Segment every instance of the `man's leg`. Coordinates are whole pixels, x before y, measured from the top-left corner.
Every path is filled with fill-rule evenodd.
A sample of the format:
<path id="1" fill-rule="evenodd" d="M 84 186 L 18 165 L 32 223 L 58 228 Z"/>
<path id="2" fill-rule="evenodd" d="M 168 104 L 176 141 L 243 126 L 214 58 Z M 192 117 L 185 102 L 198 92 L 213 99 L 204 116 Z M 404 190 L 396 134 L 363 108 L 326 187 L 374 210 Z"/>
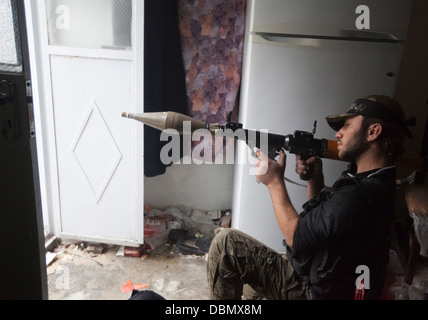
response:
<path id="1" fill-rule="evenodd" d="M 269 299 L 308 299 L 309 295 L 309 291 L 306 285 L 300 281 L 286 257 L 269 248 L 260 242 L 241 232 L 233 229 L 224 229 L 214 239 L 211 245 L 209 253 L 207 267 L 208 283 L 210 290 L 210 298 L 214 300 L 228 300 L 241 299 L 243 292 L 243 285 L 248 284 L 260 295 Z"/>

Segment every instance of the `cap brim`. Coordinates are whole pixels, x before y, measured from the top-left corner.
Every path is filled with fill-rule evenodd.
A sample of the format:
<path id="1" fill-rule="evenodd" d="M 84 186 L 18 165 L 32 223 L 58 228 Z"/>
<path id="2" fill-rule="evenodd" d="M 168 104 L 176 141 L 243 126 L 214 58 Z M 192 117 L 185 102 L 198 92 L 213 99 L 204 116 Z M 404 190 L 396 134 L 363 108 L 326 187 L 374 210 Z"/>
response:
<path id="1" fill-rule="evenodd" d="M 326 117 L 327 122 L 332 129 L 336 131 L 339 131 L 343 126 L 346 120 L 347 119 L 358 115 L 359 114 L 355 114 L 345 113 L 346 114 L 342 114 L 329 116 Z"/>

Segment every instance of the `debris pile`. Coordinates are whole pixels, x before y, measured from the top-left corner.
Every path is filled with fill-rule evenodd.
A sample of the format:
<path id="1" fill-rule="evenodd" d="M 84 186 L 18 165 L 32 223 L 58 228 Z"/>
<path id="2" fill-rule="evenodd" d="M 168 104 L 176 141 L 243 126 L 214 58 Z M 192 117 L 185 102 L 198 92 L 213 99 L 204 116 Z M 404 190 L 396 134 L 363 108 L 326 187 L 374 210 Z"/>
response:
<path id="1" fill-rule="evenodd" d="M 144 224 L 144 244 L 137 247 L 127 246 L 123 246 L 119 248 L 116 255 L 120 256 L 146 259 L 148 254 L 153 251 L 162 251 L 166 246 L 175 248 L 175 251 L 181 254 L 203 256 L 208 252 L 211 242 L 214 237 L 221 229 L 230 227 L 231 223 L 231 210 L 220 210 L 206 211 L 188 208 L 189 207 L 171 207 L 163 210 L 154 208 L 148 205 L 145 209 Z M 48 267 L 56 259 L 73 259 L 74 256 L 100 263 L 93 258 L 106 252 L 112 247 L 104 244 L 81 241 L 75 243 L 67 241 L 61 244 L 61 240 L 51 235 L 46 238 L 45 244 L 46 252 L 46 262 Z"/>
<path id="2" fill-rule="evenodd" d="M 393 300 L 428 300 L 428 280 L 423 280 L 418 284 L 413 284 L 411 285 L 398 281 L 392 285 L 389 289 L 390 298 Z"/>
<path id="3" fill-rule="evenodd" d="M 66 262 L 74 260 L 76 257 L 86 261 L 91 261 L 103 267 L 103 264 L 95 259 L 95 258 L 109 250 L 110 246 L 105 244 L 95 243 L 80 241 L 76 242 L 68 241 L 62 241 L 58 238 L 52 237 L 55 241 L 46 241 L 50 243 L 48 248 L 45 244 L 46 254 L 46 264 L 48 268 L 55 260 L 60 259 Z"/>
<path id="4" fill-rule="evenodd" d="M 141 268 L 145 268 L 147 263 L 157 264 L 161 261 L 167 263 L 166 268 L 177 261 L 169 259 L 181 256 L 185 259 L 197 260 L 206 260 L 212 240 L 219 231 L 231 226 L 231 212 L 219 210 L 211 211 L 194 210 L 185 207 L 179 208 L 156 209 L 148 206 L 145 211 L 144 222 L 144 244 L 136 247 L 104 244 L 70 239 L 61 239 L 51 235 L 45 235 L 46 263 L 50 286 L 56 289 L 60 296 L 73 296 L 70 287 L 77 291 L 78 297 L 85 297 L 87 283 L 82 289 L 78 287 L 79 283 L 71 275 L 78 270 L 92 270 L 92 272 L 106 272 L 112 268 L 114 263 L 128 265 L 132 260 L 122 258 L 137 258 L 132 264 L 134 269 L 142 263 Z M 116 281 L 113 285 L 119 289 L 122 295 L 152 288 L 161 292 L 165 289 L 167 294 L 174 295 L 188 288 L 173 288 L 178 282 L 172 281 L 170 286 L 163 288 L 163 283 L 150 280 L 152 275 L 139 278 L 130 273 L 125 280 Z M 91 282 L 91 286 L 96 285 Z"/>
<path id="5" fill-rule="evenodd" d="M 145 212 L 144 236 L 146 245 L 146 249 L 155 249 L 159 246 L 165 244 L 174 246 L 179 253 L 188 254 L 203 255 L 208 252 L 211 242 L 215 235 L 223 228 L 229 228 L 231 223 L 231 210 L 225 210 L 205 211 L 192 209 L 185 207 L 178 208 L 172 207 L 162 210 L 157 209 L 147 206 Z"/>

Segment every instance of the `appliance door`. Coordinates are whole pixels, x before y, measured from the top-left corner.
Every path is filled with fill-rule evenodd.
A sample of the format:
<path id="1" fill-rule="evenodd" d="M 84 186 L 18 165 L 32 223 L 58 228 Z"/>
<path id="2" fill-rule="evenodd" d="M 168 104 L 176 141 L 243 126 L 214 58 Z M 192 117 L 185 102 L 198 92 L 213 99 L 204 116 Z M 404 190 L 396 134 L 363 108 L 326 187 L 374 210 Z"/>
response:
<path id="1" fill-rule="evenodd" d="M 330 36 L 343 36 L 343 30 L 350 30 L 357 31 L 357 20 L 364 18 L 369 25 L 369 29 L 361 30 L 370 36 L 370 32 L 376 37 L 383 34 L 388 38 L 394 38 L 402 40 L 406 38 L 408 24 L 413 2 L 412 0 L 367 0 L 363 2 L 359 0 L 325 0 L 321 1 L 315 0 L 248 0 L 249 15 L 251 23 L 249 25 L 251 32 L 268 32 L 307 35 Z M 365 9 L 363 15 L 361 8 Z M 363 3 L 364 7 L 360 7 Z"/>
<path id="2" fill-rule="evenodd" d="M 320 138 L 335 139 L 335 132 L 329 128 L 325 120 L 325 116 L 344 112 L 355 99 L 372 94 L 393 95 L 402 49 L 401 44 L 353 41 L 346 41 L 251 35 L 249 41 L 244 61 L 240 115 L 240 121 L 245 128 L 259 130 L 264 129 L 277 134 L 292 134 L 295 130 L 312 131 L 314 121 L 318 121 L 316 137 Z M 279 251 L 283 251 L 282 241 L 283 237 L 276 222 L 269 194 L 266 187 L 257 183 L 254 174 L 254 159 L 248 154 L 249 149 L 245 143 L 238 141 L 233 211 L 234 217 L 232 226 L 243 231 Z M 344 162 L 324 159 L 325 184 L 331 186 L 348 164 Z M 303 204 L 307 201 L 307 189 L 287 182 L 287 188 L 295 209 L 300 213 Z M 295 156 L 287 154 L 286 178 L 303 183 L 295 172 Z"/>

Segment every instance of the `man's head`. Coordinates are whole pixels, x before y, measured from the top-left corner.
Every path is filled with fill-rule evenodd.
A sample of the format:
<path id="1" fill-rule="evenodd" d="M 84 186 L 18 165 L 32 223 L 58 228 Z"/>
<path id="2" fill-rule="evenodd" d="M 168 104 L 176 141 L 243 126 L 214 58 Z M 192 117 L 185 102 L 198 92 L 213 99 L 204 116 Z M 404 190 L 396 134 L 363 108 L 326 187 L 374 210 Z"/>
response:
<path id="1" fill-rule="evenodd" d="M 346 113 L 338 115 L 325 117 L 328 123 L 335 131 L 338 131 L 337 137 L 339 141 L 339 157 L 344 160 L 353 161 L 357 155 L 363 152 L 369 148 L 371 144 L 377 144 L 382 151 L 389 157 L 394 160 L 403 153 L 403 141 L 406 136 L 413 137 L 407 127 L 410 123 L 404 120 L 405 116 L 398 102 L 388 96 L 378 95 L 373 95 L 357 100 L 351 106 Z"/>

